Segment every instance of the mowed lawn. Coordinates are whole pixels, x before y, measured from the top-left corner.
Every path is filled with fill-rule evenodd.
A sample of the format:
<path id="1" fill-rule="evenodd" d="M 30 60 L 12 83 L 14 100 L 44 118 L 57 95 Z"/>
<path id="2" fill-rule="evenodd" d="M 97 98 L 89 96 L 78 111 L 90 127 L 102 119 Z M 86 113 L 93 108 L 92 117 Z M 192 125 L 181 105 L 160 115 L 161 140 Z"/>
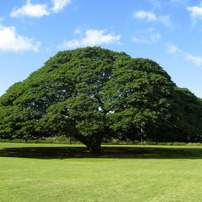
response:
<path id="1" fill-rule="evenodd" d="M 112 146 L 104 147 L 104 154 L 99 157 L 91 156 L 85 153 L 85 147 L 76 146 L 71 148 L 66 145 L 12 144 L 4 143 L 0 143 L 0 202 L 37 202 L 39 201 L 44 202 L 55 201 L 59 202 L 68 201 L 76 202 L 78 201 L 95 202 L 104 201 L 115 202 L 129 201 L 142 202 L 146 201 L 150 202 L 159 201 L 202 202 L 202 147 L 175 147 L 141 146 L 119 147 Z M 78 155 L 70 156 L 75 151 Z M 121 150 L 123 150 L 124 155 L 121 155 Z M 116 156 L 116 149 L 118 154 Z"/>

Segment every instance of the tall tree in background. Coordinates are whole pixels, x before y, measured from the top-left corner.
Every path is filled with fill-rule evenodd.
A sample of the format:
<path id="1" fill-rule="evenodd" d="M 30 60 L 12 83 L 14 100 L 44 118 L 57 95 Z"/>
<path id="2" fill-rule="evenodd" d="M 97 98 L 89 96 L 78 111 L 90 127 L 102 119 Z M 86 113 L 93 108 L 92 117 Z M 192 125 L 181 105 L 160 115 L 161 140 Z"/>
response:
<path id="1" fill-rule="evenodd" d="M 99 153 L 101 148 L 102 141 L 110 138 L 129 139 L 133 140 L 148 139 L 158 141 L 184 141 L 201 140 L 202 131 L 201 126 L 202 106 L 201 101 L 187 90 L 178 88 L 171 80 L 168 74 L 156 63 L 148 59 L 136 58 L 135 60 L 123 52 L 119 53 L 97 47 L 89 47 L 68 51 L 60 52 L 48 60 L 43 67 L 29 76 L 25 81 L 17 83 L 10 87 L 7 92 L 0 99 L 0 138 L 21 138 L 25 139 L 36 138 L 59 135 L 63 134 L 68 136 L 72 136 L 83 143 L 94 153 Z"/>

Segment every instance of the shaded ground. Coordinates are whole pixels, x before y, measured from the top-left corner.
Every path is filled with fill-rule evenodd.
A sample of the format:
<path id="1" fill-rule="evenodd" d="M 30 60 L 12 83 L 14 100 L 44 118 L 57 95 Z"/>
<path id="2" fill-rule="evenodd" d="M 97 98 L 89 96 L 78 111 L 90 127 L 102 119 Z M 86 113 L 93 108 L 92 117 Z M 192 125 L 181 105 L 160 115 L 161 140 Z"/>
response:
<path id="1" fill-rule="evenodd" d="M 192 148 L 186 147 L 170 147 L 140 146 L 129 147 L 117 146 L 112 146 L 102 147 L 102 153 L 98 155 L 93 155 L 84 147 L 67 147 L 63 146 L 59 147 L 54 147 L 49 146 L 45 147 L 38 146 L 40 147 L 30 145 L 25 147 L 18 147 L 4 148 L 0 149 L 0 157 L 15 157 L 28 158 L 51 159 L 55 159 L 60 158 L 58 159 L 69 158 L 95 158 L 93 157 L 100 158 L 162 158 L 193 159 L 202 159 L 202 147 L 190 147 Z"/>

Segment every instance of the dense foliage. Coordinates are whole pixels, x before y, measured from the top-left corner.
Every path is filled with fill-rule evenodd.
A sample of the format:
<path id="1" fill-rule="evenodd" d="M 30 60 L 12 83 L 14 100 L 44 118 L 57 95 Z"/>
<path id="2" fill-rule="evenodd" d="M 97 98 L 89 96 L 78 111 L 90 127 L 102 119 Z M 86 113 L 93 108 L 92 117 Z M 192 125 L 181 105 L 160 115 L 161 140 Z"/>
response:
<path id="1" fill-rule="evenodd" d="M 60 52 L 46 62 L 44 66 L 37 71 L 31 74 L 25 81 L 17 83 L 10 87 L 7 92 L 0 99 L 0 137 L 5 139 L 12 138 L 32 139 L 58 135 L 63 135 L 72 136 L 83 143 L 94 152 L 99 152 L 102 141 L 112 138 L 138 140 L 142 139 L 156 141 L 201 141 L 202 137 L 202 101 L 186 89 L 178 88 L 172 81 L 169 75 L 156 63 L 148 59 L 137 58 L 135 59 L 122 52 L 119 53 L 97 47 L 89 47 L 68 51 Z"/>

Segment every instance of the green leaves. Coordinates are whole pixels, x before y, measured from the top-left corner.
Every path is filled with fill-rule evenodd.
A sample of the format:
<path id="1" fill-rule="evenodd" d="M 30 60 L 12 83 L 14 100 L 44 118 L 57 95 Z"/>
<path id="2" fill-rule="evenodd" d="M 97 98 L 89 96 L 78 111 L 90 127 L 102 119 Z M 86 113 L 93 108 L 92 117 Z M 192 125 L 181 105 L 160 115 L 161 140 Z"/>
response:
<path id="1" fill-rule="evenodd" d="M 137 58 L 135 59 L 124 53 L 115 52 L 97 47 L 89 47 L 68 51 L 60 52 L 48 60 L 43 67 L 29 76 L 25 81 L 14 84 L 0 99 L 0 137 L 8 137 L 17 136 L 23 138 L 34 138 L 55 135 L 65 134 L 76 138 L 85 144 L 92 150 L 98 150 L 103 138 L 110 138 L 114 137 L 122 139 L 126 139 L 139 140 L 143 138 L 158 141 L 169 141 L 200 140 L 202 132 L 202 102 L 188 91 L 177 87 L 171 80 L 170 76 L 156 63 L 148 59 Z"/>

